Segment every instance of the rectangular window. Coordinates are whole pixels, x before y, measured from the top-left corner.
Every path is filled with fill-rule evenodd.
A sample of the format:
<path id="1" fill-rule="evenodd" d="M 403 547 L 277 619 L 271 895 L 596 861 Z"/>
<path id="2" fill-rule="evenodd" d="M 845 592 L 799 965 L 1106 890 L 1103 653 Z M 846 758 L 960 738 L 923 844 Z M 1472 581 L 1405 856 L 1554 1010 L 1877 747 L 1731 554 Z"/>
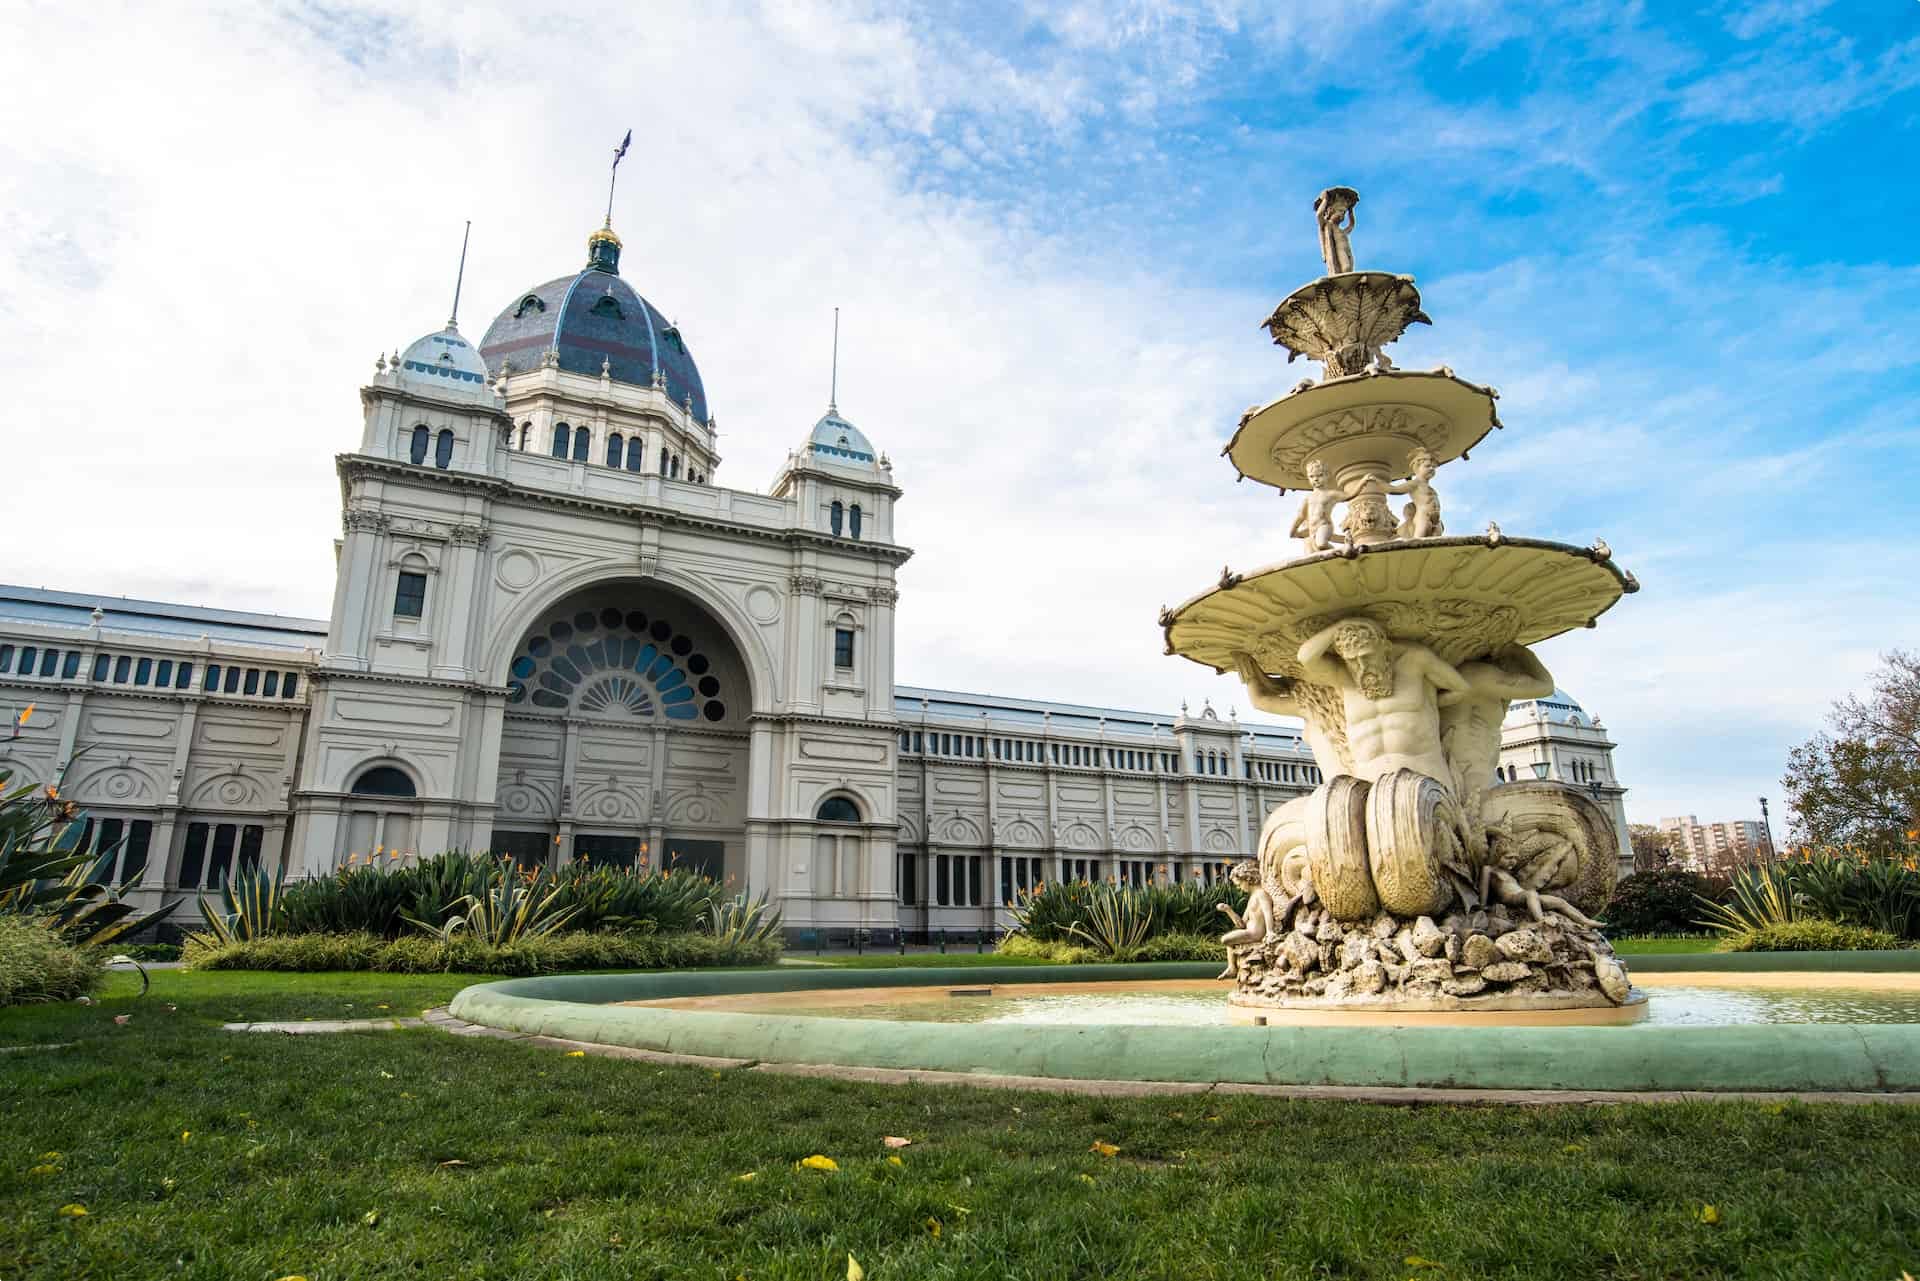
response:
<path id="1" fill-rule="evenodd" d="M 22 646 L 19 652 L 19 675 L 28 676 L 32 675 L 38 652 L 35 646 Z"/>
<path id="2" fill-rule="evenodd" d="M 238 691 L 242 668 L 228 666 L 225 671 L 222 686 L 223 692 L 231 694 Z"/>
<path id="3" fill-rule="evenodd" d="M 210 888 L 216 888 L 228 882 L 233 871 L 233 858 L 238 830 L 235 825 L 222 823 L 214 827 L 211 849 L 207 860 L 205 885 Z"/>
<path id="4" fill-rule="evenodd" d="M 102 653 L 95 656 L 92 672 L 92 680 L 96 682 L 104 682 L 108 679 L 111 666 L 111 656 Z M 5 669 L 1 666 L 0 671 Z"/>
<path id="5" fill-rule="evenodd" d="M 287 672 L 283 674 L 282 697 L 289 700 L 297 696 L 298 678 L 297 673 Z"/>
<path id="6" fill-rule="evenodd" d="M 113 679 L 114 683 L 127 683 L 129 679 L 132 663 L 131 657 L 122 655 L 117 658 L 114 667 Z"/>
<path id="7" fill-rule="evenodd" d="M 145 686 L 151 682 L 153 660 L 143 657 L 138 660 L 136 665 L 133 684 Z"/>
<path id="8" fill-rule="evenodd" d="M 393 613 L 396 617 L 423 618 L 426 589 L 426 575 L 418 573 L 402 572 L 398 574 Z"/>
<path id="9" fill-rule="evenodd" d="M 202 887 L 205 856 L 210 830 L 208 823 L 189 823 L 183 847 L 180 875 L 180 888 L 197 889 Z"/>
<path id="10" fill-rule="evenodd" d="M 967 864 L 967 883 L 968 895 L 967 906 L 978 906 L 982 901 L 982 873 L 983 855 L 964 856 Z"/>
<path id="11" fill-rule="evenodd" d="M 950 870 L 951 856 L 940 855 L 935 858 L 936 868 L 936 904 L 943 906 L 949 905 L 951 901 L 951 877 Z"/>
<path id="12" fill-rule="evenodd" d="M 155 680 L 156 686 L 164 688 L 172 684 L 174 664 L 172 660 L 159 660 Z"/>
<path id="13" fill-rule="evenodd" d="M 11 670 L 15 651 L 13 645 L 0 645 L 0 674 Z"/>
<path id="14" fill-rule="evenodd" d="M 125 846 L 120 861 L 121 865 L 120 882 L 124 884 L 138 880 L 144 871 L 148 857 L 153 825 L 150 820 L 133 820 L 130 824 Z"/>
<path id="15" fill-rule="evenodd" d="M 276 697 L 278 692 L 279 673 L 274 671 L 266 671 L 262 692 L 265 697 Z"/>
<path id="16" fill-rule="evenodd" d="M 902 905 L 914 905 L 917 901 L 917 886 L 916 882 L 917 856 L 904 852 L 898 855 L 898 872 L 897 876 L 898 900 Z"/>
<path id="17" fill-rule="evenodd" d="M 61 674 L 64 679 L 71 679 L 78 675 L 82 659 L 82 655 L 77 651 L 68 651 L 63 664 Z"/>
<path id="18" fill-rule="evenodd" d="M 50 648 L 43 651 L 39 675 L 43 677 L 53 677 L 57 671 L 60 652 L 56 649 Z"/>
<path id="19" fill-rule="evenodd" d="M 209 663 L 206 668 L 203 685 L 203 689 L 208 692 L 217 692 L 220 684 L 221 669 L 219 664 Z"/>
<path id="20" fill-rule="evenodd" d="M 117 861 L 122 852 L 119 848 L 123 835 L 124 824 L 119 818 L 100 819 L 96 831 L 89 834 L 92 838 L 90 849 L 95 858 L 111 853 Z M 114 864 L 109 863 L 106 875 L 109 884 L 116 883 L 113 874 Z"/>
<path id="21" fill-rule="evenodd" d="M 837 628 L 834 633 L 834 661 L 836 668 L 851 669 L 854 664 L 854 633 L 851 629 Z"/>
<path id="22" fill-rule="evenodd" d="M 176 677 L 175 684 L 175 689 L 186 689 L 190 688 L 194 669 L 194 665 L 189 662 L 182 662 L 179 666 Z"/>
<path id="23" fill-rule="evenodd" d="M 920 753 L 924 752 L 924 738 L 922 732 L 916 731 L 913 736 L 914 745 L 913 749 L 916 753 Z"/>
<path id="24" fill-rule="evenodd" d="M 259 825 L 247 825 L 242 828 L 239 849 L 239 869 L 243 872 L 258 872 L 263 841 L 264 829 Z"/>
<path id="25" fill-rule="evenodd" d="M 258 669 L 245 669 L 243 691 L 246 695 L 254 695 L 258 693 L 260 673 Z"/>

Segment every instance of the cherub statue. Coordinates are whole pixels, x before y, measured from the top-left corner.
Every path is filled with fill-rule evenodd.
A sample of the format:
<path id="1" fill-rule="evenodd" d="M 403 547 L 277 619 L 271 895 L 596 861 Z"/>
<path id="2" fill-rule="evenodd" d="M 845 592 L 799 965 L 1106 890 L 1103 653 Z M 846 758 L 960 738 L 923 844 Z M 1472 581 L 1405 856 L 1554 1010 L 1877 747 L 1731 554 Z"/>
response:
<path id="1" fill-rule="evenodd" d="M 1349 234 L 1355 224 L 1354 208 L 1360 196 L 1352 188 L 1335 186 L 1324 190 L 1316 199 L 1314 205 L 1318 221 L 1321 253 L 1329 275 L 1349 274 L 1355 270 Z"/>
<path id="2" fill-rule="evenodd" d="M 1323 552 L 1347 540 L 1333 530 L 1334 507 L 1347 500 L 1345 491 L 1329 486 L 1326 464 L 1315 459 L 1307 464 L 1306 473 L 1312 489 L 1307 492 L 1289 534 L 1305 542 L 1309 552 Z"/>
<path id="3" fill-rule="evenodd" d="M 1437 494 L 1430 484 L 1438 468 L 1430 452 L 1423 448 L 1415 448 L 1409 457 L 1413 475 L 1407 482 L 1386 486 L 1387 494 L 1407 494 L 1412 500 L 1404 506 L 1402 519 L 1396 529 L 1395 537 L 1399 539 L 1440 537 L 1444 531 Z"/>
<path id="4" fill-rule="evenodd" d="M 1238 978 L 1241 949 L 1262 943 L 1274 929 L 1275 910 L 1272 896 L 1262 883 L 1258 865 L 1252 860 L 1243 860 L 1236 863 L 1230 873 L 1232 883 L 1250 892 L 1244 919 L 1229 904 L 1221 903 L 1216 906 L 1233 921 L 1235 928 L 1222 935 L 1220 941 L 1227 946 L 1227 964 L 1219 979 Z"/>

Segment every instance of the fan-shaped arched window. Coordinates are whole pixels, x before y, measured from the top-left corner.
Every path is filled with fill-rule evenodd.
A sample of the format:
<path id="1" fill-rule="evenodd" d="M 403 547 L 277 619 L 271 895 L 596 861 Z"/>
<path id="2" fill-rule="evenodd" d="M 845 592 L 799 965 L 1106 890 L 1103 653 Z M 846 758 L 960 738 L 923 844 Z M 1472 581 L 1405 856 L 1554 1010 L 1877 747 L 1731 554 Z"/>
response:
<path id="1" fill-rule="evenodd" d="M 551 453 L 553 457 L 563 459 L 569 457 L 570 437 L 570 426 L 564 422 L 556 424 L 553 430 Z"/>
<path id="2" fill-rule="evenodd" d="M 860 539 L 862 531 L 862 510 L 860 504 L 853 504 L 849 510 L 849 533 L 851 538 L 856 540 Z"/>
<path id="3" fill-rule="evenodd" d="M 837 500 L 830 505 L 830 528 L 833 535 L 838 536 L 842 533 L 844 518 L 844 508 L 842 503 Z"/>
<path id="4" fill-rule="evenodd" d="M 376 766 L 363 771 L 349 788 L 353 794 L 405 798 L 416 797 L 416 792 L 413 782 L 405 772 L 392 766 Z"/>
<path id="5" fill-rule="evenodd" d="M 573 461 L 588 462 L 591 440 L 591 434 L 589 428 L 583 425 L 575 429 L 572 452 Z"/>
<path id="6" fill-rule="evenodd" d="M 417 425 L 413 430 L 411 439 L 410 452 L 410 461 L 416 465 L 424 463 L 429 443 L 430 430 L 424 425 Z"/>
<path id="7" fill-rule="evenodd" d="M 437 436 L 435 451 L 435 466 L 441 469 L 449 468 L 452 458 L 454 443 L 454 433 L 449 429 L 442 429 Z"/>
<path id="8" fill-rule="evenodd" d="M 612 468 L 621 468 L 623 464 L 623 457 L 624 437 L 619 433 L 609 433 L 606 446 L 606 465 Z"/>
<path id="9" fill-rule="evenodd" d="M 859 809 L 852 800 L 844 796 L 836 795 L 828 797 L 821 802 L 816 812 L 816 820 L 826 822 L 858 823 L 862 821 Z"/>

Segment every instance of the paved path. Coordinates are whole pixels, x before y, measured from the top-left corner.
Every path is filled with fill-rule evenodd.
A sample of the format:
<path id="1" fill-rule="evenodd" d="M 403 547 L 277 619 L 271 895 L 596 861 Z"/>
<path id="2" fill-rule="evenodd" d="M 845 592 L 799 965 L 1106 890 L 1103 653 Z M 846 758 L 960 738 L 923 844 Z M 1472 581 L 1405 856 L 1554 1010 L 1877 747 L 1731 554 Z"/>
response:
<path id="1" fill-rule="evenodd" d="M 309 1020 L 278 1022 L 226 1023 L 222 1025 L 223 1030 L 234 1032 L 262 1032 L 304 1035 L 397 1030 L 425 1026 L 422 1018 L 392 1018 L 361 1020 Z"/>

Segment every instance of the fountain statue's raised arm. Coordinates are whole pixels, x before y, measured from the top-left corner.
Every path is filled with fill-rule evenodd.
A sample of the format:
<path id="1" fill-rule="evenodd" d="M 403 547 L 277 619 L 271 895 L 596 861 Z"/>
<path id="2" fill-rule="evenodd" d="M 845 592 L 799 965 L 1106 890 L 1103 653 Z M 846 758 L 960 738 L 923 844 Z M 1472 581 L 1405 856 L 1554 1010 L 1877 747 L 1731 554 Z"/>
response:
<path id="1" fill-rule="evenodd" d="M 1522 645 L 1510 644 L 1480 659 L 1464 663 L 1457 669 L 1469 689 L 1440 698 L 1440 729 L 1456 794 L 1464 798 L 1491 787 L 1499 753 L 1501 728 L 1512 700 L 1549 697 L 1555 688 L 1553 677 L 1536 656 Z"/>
<path id="2" fill-rule="evenodd" d="M 1337 690 L 1343 702 L 1347 743 L 1355 775 L 1370 782 L 1396 769 L 1407 768 L 1444 783 L 1450 776 L 1439 727 L 1439 700 L 1446 695 L 1461 695 L 1471 688 L 1460 673 L 1422 644 L 1392 641 L 1379 624 L 1363 616 L 1352 616 L 1331 624 L 1303 643 L 1297 653 L 1305 681 Z"/>

